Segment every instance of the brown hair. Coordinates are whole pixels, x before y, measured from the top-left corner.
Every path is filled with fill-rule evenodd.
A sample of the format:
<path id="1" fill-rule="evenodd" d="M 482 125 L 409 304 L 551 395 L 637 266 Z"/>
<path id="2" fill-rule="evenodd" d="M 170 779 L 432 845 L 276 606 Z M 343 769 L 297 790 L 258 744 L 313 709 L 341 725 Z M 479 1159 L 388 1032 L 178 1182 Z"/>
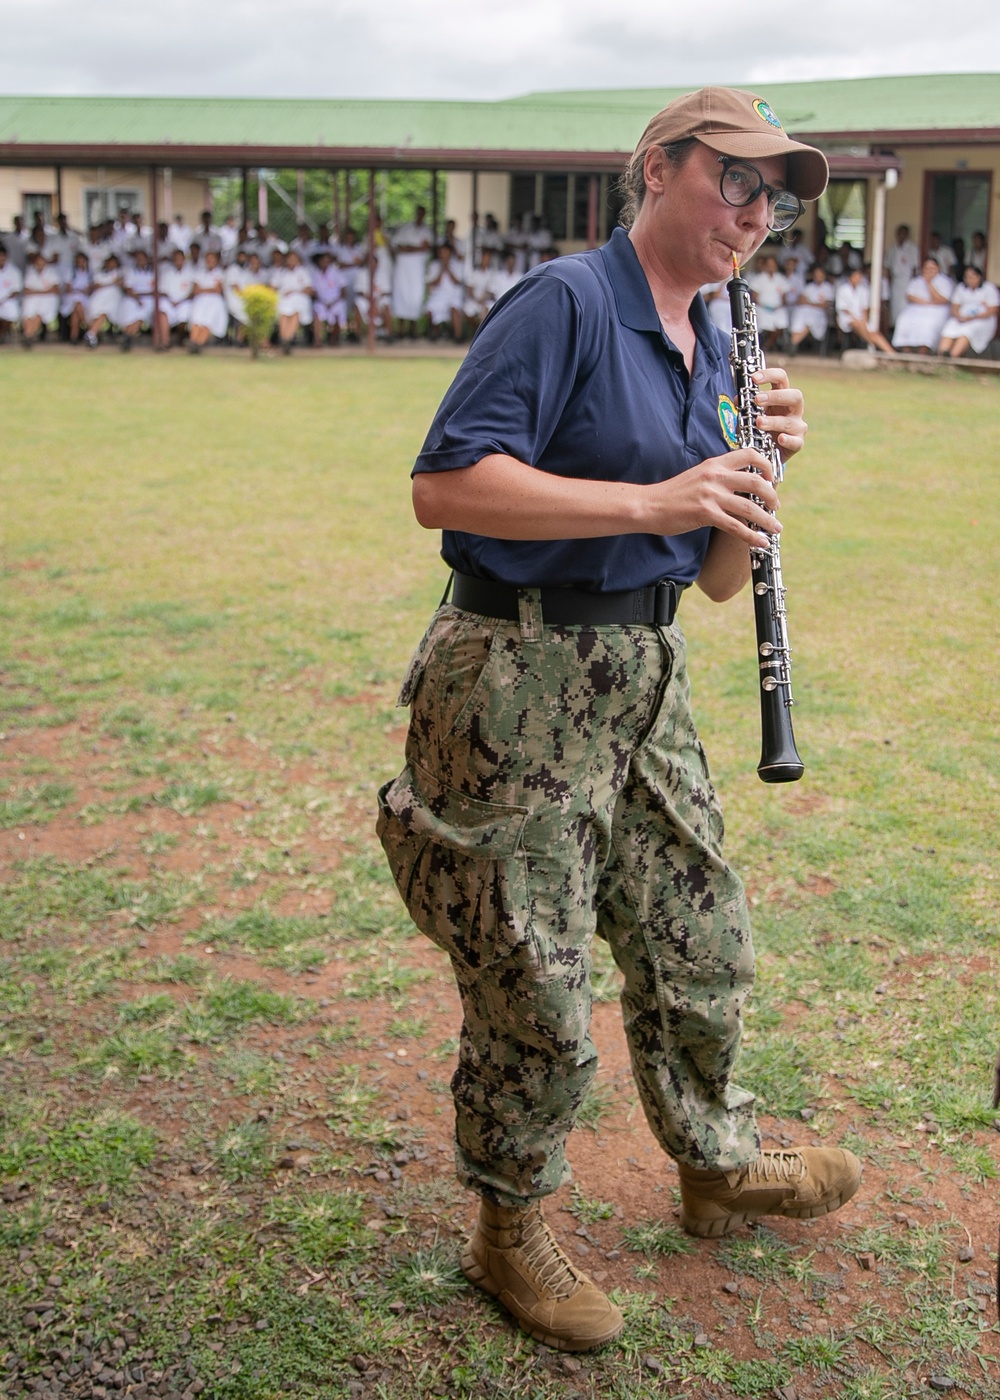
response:
<path id="1" fill-rule="evenodd" d="M 648 146 L 634 153 L 619 180 L 617 187 L 625 202 L 620 215 L 620 224 L 627 229 L 631 229 L 642 206 L 646 191 L 644 176 L 644 161 Z M 662 148 L 670 164 L 677 170 L 684 164 L 697 140 L 694 136 L 663 144 Z"/>

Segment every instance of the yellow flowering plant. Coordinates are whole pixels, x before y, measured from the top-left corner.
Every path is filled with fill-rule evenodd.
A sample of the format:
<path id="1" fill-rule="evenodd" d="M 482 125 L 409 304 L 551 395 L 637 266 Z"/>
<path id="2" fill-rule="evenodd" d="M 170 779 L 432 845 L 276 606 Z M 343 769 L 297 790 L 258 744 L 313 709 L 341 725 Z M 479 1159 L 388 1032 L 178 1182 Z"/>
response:
<path id="1" fill-rule="evenodd" d="M 278 293 L 274 288 L 261 284 L 250 284 L 241 291 L 247 318 L 247 338 L 253 358 L 257 356 L 261 347 L 269 342 L 277 317 Z"/>

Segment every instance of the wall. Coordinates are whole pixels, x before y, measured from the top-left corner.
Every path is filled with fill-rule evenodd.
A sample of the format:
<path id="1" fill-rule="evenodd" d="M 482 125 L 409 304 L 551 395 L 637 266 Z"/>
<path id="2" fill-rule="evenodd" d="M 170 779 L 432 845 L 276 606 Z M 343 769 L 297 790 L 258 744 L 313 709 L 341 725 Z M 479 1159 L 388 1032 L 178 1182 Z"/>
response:
<path id="1" fill-rule="evenodd" d="M 900 148 L 899 152 L 904 162 L 898 186 L 887 194 L 887 244 L 893 240 L 897 225 L 904 223 L 909 225 L 914 238 L 923 250 L 927 245 L 930 229 L 924 226 L 924 177 L 926 172 L 992 172 L 991 205 L 987 234 L 989 250 L 986 278 L 996 283 L 1000 277 L 1000 147 L 992 145 Z"/>
<path id="2" fill-rule="evenodd" d="M 150 183 L 147 169 L 77 168 L 63 167 L 61 180 L 63 207 L 71 226 L 86 231 L 85 191 L 104 189 L 113 203 L 115 191 L 137 191 L 142 216 L 148 221 L 151 213 Z M 27 194 L 48 194 L 52 196 L 53 219 L 57 212 L 57 177 L 53 167 L 0 167 L 0 229 L 10 230 L 14 215 L 23 213 L 23 197 Z M 201 211 L 211 204 L 208 180 L 177 171 L 165 179 L 162 171 L 158 186 L 160 217 L 166 219 L 179 212 L 183 213 L 189 225 L 199 223 Z"/>
<path id="3" fill-rule="evenodd" d="M 510 200 L 510 175 L 505 173 L 480 172 L 477 181 L 477 199 L 480 224 L 484 223 L 486 213 L 492 213 L 496 218 L 501 229 L 506 230 Z M 446 180 L 445 219 L 455 219 L 459 237 L 467 237 L 471 224 L 473 178 L 471 172 L 448 172 Z"/>

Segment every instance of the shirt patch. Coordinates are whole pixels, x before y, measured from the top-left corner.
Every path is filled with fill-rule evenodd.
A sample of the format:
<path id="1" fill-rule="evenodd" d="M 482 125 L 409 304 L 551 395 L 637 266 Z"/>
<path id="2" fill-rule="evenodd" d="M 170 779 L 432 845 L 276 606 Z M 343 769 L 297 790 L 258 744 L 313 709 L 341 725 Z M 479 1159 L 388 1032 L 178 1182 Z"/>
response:
<path id="1" fill-rule="evenodd" d="M 753 106 L 759 116 L 767 123 L 778 130 L 782 130 L 781 124 L 770 105 L 764 99 L 754 99 Z"/>
<path id="2" fill-rule="evenodd" d="M 738 426 L 738 410 L 733 400 L 728 395 L 720 395 L 718 403 L 718 418 L 726 441 L 730 448 L 735 448 L 739 447 Z"/>

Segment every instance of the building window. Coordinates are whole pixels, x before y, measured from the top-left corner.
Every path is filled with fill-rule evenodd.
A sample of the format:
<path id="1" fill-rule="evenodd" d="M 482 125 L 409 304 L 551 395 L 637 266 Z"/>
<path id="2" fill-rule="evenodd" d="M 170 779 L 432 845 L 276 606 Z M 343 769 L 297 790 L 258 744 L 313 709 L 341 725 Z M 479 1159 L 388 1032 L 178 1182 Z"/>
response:
<path id="1" fill-rule="evenodd" d="M 22 197 L 22 211 L 25 224 L 29 230 L 34 224 L 37 215 L 41 214 L 44 225 L 50 225 L 52 216 L 52 195 L 48 193 L 25 193 Z"/>
<path id="2" fill-rule="evenodd" d="M 141 211 L 140 192 L 136 189 L 102 187 L 104 188 L 87 188 L 84 192 L 84 206 L 85 224 L 88 228 L 104 222 L 109 219 L 115 219 L 124 211 Z"/>

